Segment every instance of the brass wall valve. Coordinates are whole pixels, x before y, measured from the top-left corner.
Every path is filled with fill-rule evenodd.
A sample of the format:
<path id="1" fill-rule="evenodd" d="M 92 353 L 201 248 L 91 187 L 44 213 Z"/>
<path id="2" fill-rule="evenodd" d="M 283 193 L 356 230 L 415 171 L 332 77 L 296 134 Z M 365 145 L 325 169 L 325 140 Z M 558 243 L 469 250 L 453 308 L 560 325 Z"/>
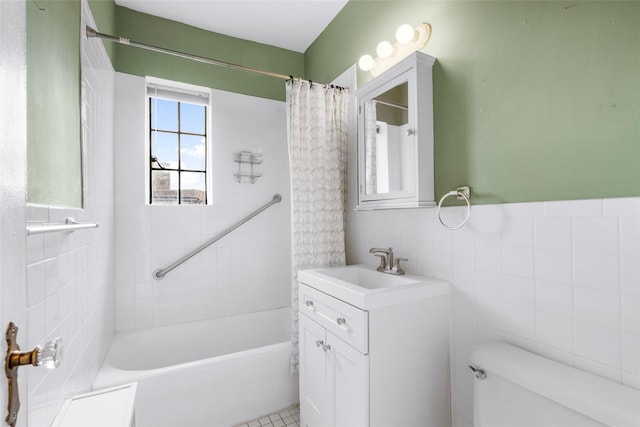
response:
<path id="1" fill-rule="evenodd" d="M 10 322 L 6 332 L 7 350 L 5 358 L 5 373 L 8 380 L 8 414 L 5 420 L 9 426 L 15 427 L 20 406 L 18 390 L 18 367 L 24 365 L 43 366 L 49 369 L 53 369 L 59 367 L 63 352 L 62 339 L 59 337 L 45 344 L 44 347 L 37 346 L 32 350 L 28 352 L 20 352 L 20 348 L 17 342 L 17 337 L 18 327 L 12 322 Z"/>

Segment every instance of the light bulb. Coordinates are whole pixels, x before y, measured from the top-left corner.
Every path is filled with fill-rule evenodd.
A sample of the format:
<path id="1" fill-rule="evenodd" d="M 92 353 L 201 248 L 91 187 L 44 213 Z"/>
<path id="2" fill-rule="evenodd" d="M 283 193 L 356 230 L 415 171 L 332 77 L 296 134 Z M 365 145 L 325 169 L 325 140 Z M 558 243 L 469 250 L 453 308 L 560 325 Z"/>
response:
<path id="1" fill-rule="evenodd" d="M 396 38 L 399 43 L 408 43 L 414 39 L 415 33 L 414 29 L 411 25 L 407 24 L 403 24 L 397 29 L 396 34 Z"/>
<path id="2" fill-rule="evenodd" d="M 379 57 L 382 58 L 386 58 L 391 56 L 393 52 L 393 47 L 390 42 L 386 41 L 383 41 L 378 44 L 376 51 Z"/>
<path id="3" fill-rule="evenodd" d="M 359 60 L 359 65 L 360 69 L 364 71 L 368 71 L 372 69 L 374 63 L 374 59 L 369 55 L 363 55 Z"/>

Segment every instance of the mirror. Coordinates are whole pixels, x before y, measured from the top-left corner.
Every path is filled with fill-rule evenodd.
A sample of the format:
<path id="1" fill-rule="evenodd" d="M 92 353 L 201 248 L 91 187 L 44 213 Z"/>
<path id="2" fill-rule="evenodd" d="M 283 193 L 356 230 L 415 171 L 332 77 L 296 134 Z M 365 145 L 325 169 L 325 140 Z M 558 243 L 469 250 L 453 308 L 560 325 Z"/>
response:
<path id="1" fill-rule="evenodd" d="M 406 208 L 435 206 L 433 191 L 433 114 L 432 69 L 435 58 L 417 51 L 357 90 L 359 103 L 358 116 L 358 209 Z"/>
<path id="2" fill-rule="evenodd" d="M 414 140 L 412 132 L 409 127 L 408 82 L 404 82 L 365 102 L 364 120 L 365 124 L 365 156 L 364 160 L 365 174 L 365 195 L 397 193 L 411 190 L 412 182 L 414 158 Z"/>
<path id="3" fill-rule="evenodd" d="M 69 1 L 40 0 L 36 2 L 27 2 L 27 139 L 27 199 L 29 203 L 63 207 L 82 208 L 83 200 L 82 161 L 80 115 L 81 89 L 80 40 L 80 2 Z"/>

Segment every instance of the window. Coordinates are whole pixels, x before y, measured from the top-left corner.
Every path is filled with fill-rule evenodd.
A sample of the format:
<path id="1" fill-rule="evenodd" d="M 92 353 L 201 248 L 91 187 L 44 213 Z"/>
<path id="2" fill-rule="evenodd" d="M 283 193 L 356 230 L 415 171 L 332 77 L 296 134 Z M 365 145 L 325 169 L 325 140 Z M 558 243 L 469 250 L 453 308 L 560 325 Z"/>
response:
<path id="1" fill-rule="evenodd" d="M 148 198 L 149 204 L 207 204 L 210 199 L 208 195 L 211 186 L 209 169 L 209 93 L 207 89 L 193 90 L 192 86 L 179 84 L 175 87 L 166 85 L 166 81 L 155 83 L 155 79 L 147 84 L 148 112 L 148 147 L 149 161 Z"/>

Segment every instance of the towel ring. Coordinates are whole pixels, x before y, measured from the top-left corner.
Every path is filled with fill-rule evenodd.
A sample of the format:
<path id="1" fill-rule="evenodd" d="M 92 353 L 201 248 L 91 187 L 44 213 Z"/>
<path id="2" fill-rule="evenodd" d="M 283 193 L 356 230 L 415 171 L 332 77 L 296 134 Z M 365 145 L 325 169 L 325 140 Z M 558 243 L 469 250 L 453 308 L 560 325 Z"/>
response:
<path id="1" fill-rule="evenodd" d="M 469 199 L 470 199 L 470 191 L 468 185 L 463 187 L 458 187 L 457 190 L 446 193 L 440 200 L 437 207 L 437 215 L 438 219 L 443 226 L 448 229 L 455 230 L 460 228 L 467 222 L 470 217 L 470 209 L 471 207 Z M 450 196 L 455 196 L 459 199 L 464 199 L 467 205 L 467 210 L 466 215 L 464 219 L 460 224 L 456 226 L 452 226 L 448 225 L 442 220 L 441 215 L 441 206 L 444 200 Z"/>

